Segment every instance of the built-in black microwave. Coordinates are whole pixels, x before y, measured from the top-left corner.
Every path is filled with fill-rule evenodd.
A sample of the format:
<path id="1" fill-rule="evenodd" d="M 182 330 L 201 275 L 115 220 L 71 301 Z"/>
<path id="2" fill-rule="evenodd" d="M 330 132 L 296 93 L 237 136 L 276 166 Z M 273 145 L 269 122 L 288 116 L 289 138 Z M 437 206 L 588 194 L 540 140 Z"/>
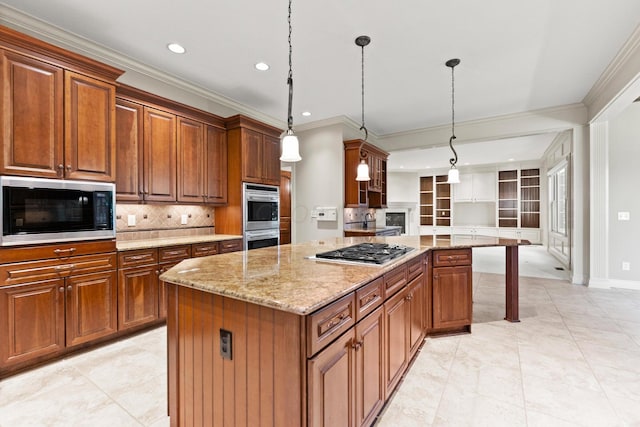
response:
<path id="1" fill-rule="evenodd" d="M 0 246 L 4 246 L 85 240 L 115 238 L 115 185 L 110 183 L 4 176 L 0 176 L 1 191 L 0 198 L 2 209 L 0 213 L 3 230 L 0 239 Z"/>

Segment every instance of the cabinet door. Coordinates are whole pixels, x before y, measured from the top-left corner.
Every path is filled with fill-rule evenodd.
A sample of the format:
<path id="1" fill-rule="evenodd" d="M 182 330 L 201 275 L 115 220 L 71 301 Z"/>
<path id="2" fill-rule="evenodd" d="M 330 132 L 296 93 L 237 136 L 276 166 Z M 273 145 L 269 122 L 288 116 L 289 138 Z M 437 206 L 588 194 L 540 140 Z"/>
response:
<path id="1" fill-rule="evenodd" d="M 263 160 L 264 154 L 263 150 L 262 135 L 258 132 L 247 129 L 241 129 L 242 167 L 242 173 L 243 181 L 261 183 L 263 174 Z"/>
<path id="2" fill-rule="evenodd" d="M 117 100 L 116 107 L 116 197 L 117 201 L 142 201 L 143 179 L 143 109 L 141 105 L 123 100 Z"/>
<path id="3" fill-rule="evenodd" d="M 155 321 L 158 317 L 158 267 L 155 265 L 119 270 L 118 285 L 118 329 L 121 330 Z"/>
<path id="4" fill-rule="evenodd" d="M 56 279 L 0 288 L 0 367 L 22 362 L 42 356 L 53 354 L 63 349 L 65 345 L 64 312 L 64 279 Z"/>
<path id="5" fill-rule="evenodd" d="M 384 404 L 385 398 L 384 373 L 384 329 L 383 325 L 384 313 L 383 306 L 379 308 L 366 317 L 356 327 L 356 345 L 355 349 L 356 371 L 356 382 L 355 386 L 356 400 L 356 426 L 371 425 L 376 416 Z"/>
<path id="6" fill-rule="evenodd" d="M 410 359 L 414 355 L 419 348 L 423 340 L 424 336 L 426 322 L 424 317 L 425 315 L 425 294 L 424 275 L 420 275 L 411 282 L 409 286 L 410 316 L 409 335 L 409 345 Z"/>
<path id="7" fill-rule="evenodd" d="M 263 137 L 263 174 L 262 179 L 264 184 L 275 185 L 280 185 L 280 173 L 281 167 L 279 158 L 280 156 L 280 139 L 265 135 Z"/>
<path id="8" fill-rule="evenodd" d="M 441 267 L 433 268 L 433 280 L 432 284 L 433 294 L 433 327 L 437 329 L 440 328 L 450 328 L 470 325 L 472 321 L 472 268 L 470 264 L 466 266 L 450 267 Z"/>
<path id="9" fill-rule="evenodd" d="M 115 86 L 77 73 L 65 71 L 65 141 L 64 148 L 65 170 L 65 177 L 69 179 L 82 179 L 113 182 L 115 178 Z"/>
<path id="10" fill-rule="evenodd" d="M 165 281 L 158 280 L 158 319 L 165 319 L 167 316 L 167 305 L 168 299 L 166 285 Z M 162 274 L 167 271 L 171 268 L 179 263 L 179 261 L 174 263 L 164 264 L 159 267 L 158 274 Z"/>
<path id="11" fill-rule="evenodd" d="M 407 298 L 407 289 L 397 293 L 384 304 L 385 317 L 384 321 L 385 329 L 385 379 L 386 395 L 389 396 L 400 380 L 409 362 L 408 354 L 409 342 L 409 330 L 408 326 L 410 317 L 410 309 Z"/>
<path id="12" fill-rule="evenodd" d="M 354 426 L 354 399 L 355 395 L 353 387 L 355 377 L 353 348 L 355 335 L 355 331 L 351 329 L 322 351 L 315 357 L 308 361 L 308 399 L 309 411 L 308 418 L 310 427 Z"/>
<path id="13" fill-rule="evenodd" d="M 489 172 L 487 173 L 479 173 L 473 174 L 473 195 L 474 201 L 496 202 L 496 195 L 497 177 L 495 172 Z"/>
<path id="14" fill-rule="evenodd" d="M 57 167 L 63 163 L 63 91 L 64 77 L 62 69 L 24 56 L 0 50 L 0 62 L 2 75 L 0 100 L 2 119 L 1 129 L 2 147 L 1 174 L 7 174 L 36 176 L 52 178 L 62 178 L 63 169 Z"/>
<path id="15" fill-rule="evenodd" d="M 116 274 L 115 270 L 98 273 L 71 277 L 66 279 L 66 343 L 68 347 L 94 340 L 98 338 L 110 335 L 117 331 L 117 313 Z"/>
<path id="16" fill-rule="evenodd" d="M 149 201 L 164 201 L 171 202 L 176 201 L 176 116 L 163 111 L 145 107 L 144 112 L 144 157 L 144 198 Z"/>
<path id="17" fill-rule="evenodd" d="M 227 170 L 227 145 L 226 130 L 210 126 L 206 126 L 206 140 L 205 144 L 206 158 L 206 162 L 205 203 L 218 204 L 222 205 L 227 203 L 227 193 L 228 195 L 227 184 L 228 179 Z"/>
<path id="18" fill-rule="evenodd" d="M 471 202 L 473 199 L 473 174 L 460 174 L 460 183 L 456 184 L 453 188 L 453 196 L 455 202 Z"/>
<path id="19" fill-rule="evenodd" d="M 178 159 L 177 170 L 178 178 L 177 183 L 178 189 L 177 200 L 181 202 L 200 203 L 204 202 L 204 166 L 205 158 L 203 157 L 205 153 L 204 146 L 205 142 L 204 137 L 204 126 L 202 123 L 180 117 L 178 117 L 177 150 Z"/>

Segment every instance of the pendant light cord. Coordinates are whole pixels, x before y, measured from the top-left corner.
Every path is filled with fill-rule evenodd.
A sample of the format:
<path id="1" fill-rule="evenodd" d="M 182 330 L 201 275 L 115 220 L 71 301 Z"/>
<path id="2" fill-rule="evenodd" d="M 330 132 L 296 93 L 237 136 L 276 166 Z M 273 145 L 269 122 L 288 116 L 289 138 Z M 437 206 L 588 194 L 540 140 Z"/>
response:
<path id="1" fill-rule="evenodd" d="M 359 130 L 364 130 L 365 134 L 364 140 L 366 141 L 368 137 L 368 131 L 365 125 L 365 116 L 364 112 L 365 104 L 365 93 L 364 60 L 364 45 L 362 45 L 361 48 L 361 104 L 362 120 L 362 124 Z"/>
<path id="2" fill-rule="evenodd" d="M 288 132 L 292 133 L 293 120 L 292 115 L 293 86 L 292 67 L 292 33 L 291 16 L 292 10 L 291 6 L 292 4 L 292 0 L 289 0 L 288 15 L 288 24 L 289 30 L 288 34 L 289 56 L 289 70 L 288 74 L 287 83 L 289 87 L 288 110 Z"/>
<path id="3" fill-rule="evenodd" d="M 454 69 L 457 64 L 455 64 L 451 66 L 450 65 L 452 74 L 451 79 L 451 95 L 452 117 L 452 136 L 450 137 L 449 144 L 454 156 L 453 158 L 450 158 L 450 163 L 453 168 L 456 164 L 458 160 L 457 153 L 453 146 L 453 140 L 456 139 L 455 132 L 455 86 L 454 73 Z"/>

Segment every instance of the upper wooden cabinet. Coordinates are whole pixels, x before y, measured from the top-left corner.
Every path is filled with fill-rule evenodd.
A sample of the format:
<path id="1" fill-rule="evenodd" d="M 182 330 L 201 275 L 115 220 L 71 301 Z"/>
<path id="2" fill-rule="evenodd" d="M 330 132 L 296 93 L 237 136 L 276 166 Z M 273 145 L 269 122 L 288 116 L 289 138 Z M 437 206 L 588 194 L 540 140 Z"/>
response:
<path id="1" fill-rule="evenodd" d="M 118 201 L 144 201 L 225 204 L 227 200 L 227 152 L 226 133 L 219 117 L 148 93 L 122 84 L 117 90 L 117 124 L 116 128 L 118 156 L 117 165 L 116 193 Z"/>
<path id="2" fill-rule="evenodd" d="M 112 182 L 115 178 L 115 80 L 122 71 L 37 40 L 4 27 L 0 27 L 0 60 L 2 83 L 0 100 L 2 113 L 2 143 L 0 173 L 5 174 L 57 178 L 92 180 Z"/>
<path id="3" fill-rule="evenodd" d="M 387 163 L 388 153 L 362 140 L 350 140 L 344 141 L 345 151 L 345 207 L 361 207 L 365 206 L 373 208 L 384 208 L 387 204 Z M 368 181 L 355 181 L 358 164 L 364 159 L 369 167 L 369 175 L 371 179 Z"/>
<path id="4" fill-rule="evenodd" d="M 249 182 L 272 185 L 280 185 L 280 142 L 279 138 L 280 130 L 248 118 L 238 115 L 227 119 L 227 128 L 229 148 L 229 167 L 238 167 L 242 170 L 241 178 L 242 182 Z"/>

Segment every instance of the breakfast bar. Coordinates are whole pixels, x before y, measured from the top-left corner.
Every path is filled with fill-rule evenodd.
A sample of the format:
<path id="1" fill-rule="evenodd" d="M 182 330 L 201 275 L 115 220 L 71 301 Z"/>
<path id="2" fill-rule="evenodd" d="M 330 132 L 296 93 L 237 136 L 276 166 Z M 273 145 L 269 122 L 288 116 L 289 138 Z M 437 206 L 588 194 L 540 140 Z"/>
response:
<path id="1" fill-rule="evenodd" d="M 394 237 L 338 238 L 185 260 L 161 276 L 168 289 L 168 364 L 169 412 L 172 426 L 263 425 L 290 425 L 294 426 L 371 425 L 401 379 L 426 335 L 471 332 L 471 247 L 506 246 L 506 321 L 518 321 L 518 245 L 527 245 L 527 241 L 475 236 L 398 236 Z M 334 251 L 362 243 L 410 249 L 382 264 L 345 262 L 316 258 L 316 254 Z"/>

